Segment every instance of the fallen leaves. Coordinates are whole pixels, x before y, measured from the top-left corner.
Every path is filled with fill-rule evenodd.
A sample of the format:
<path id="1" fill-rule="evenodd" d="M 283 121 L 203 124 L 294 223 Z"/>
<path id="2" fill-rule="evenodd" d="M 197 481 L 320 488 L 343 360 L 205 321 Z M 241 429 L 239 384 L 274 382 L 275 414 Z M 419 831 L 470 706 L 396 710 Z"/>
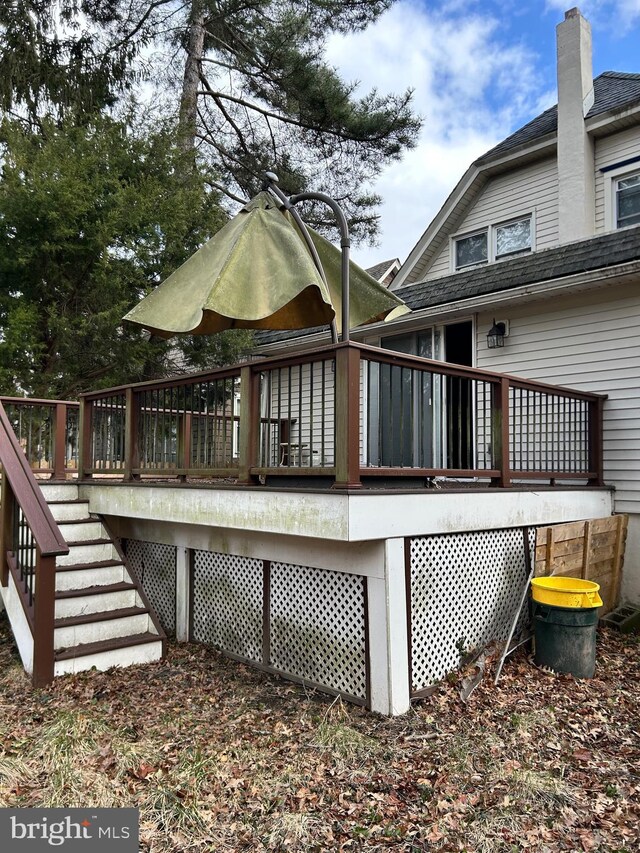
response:
<path id="1" fill-rule="evenodd" d="M 640 644 L 637 638 L 604 633 L 599 637 L 597 677 L 587 683 L 539 672 L 520 651 L 509 658 L 497 688 L 492 683 L 493 658 L 484 656 L 449 682 L 434 686 L 403 718 L 385 719 L 233 662 L 202 646 L 172 644 L 165 662 L 106 673 L 91 672 L 57 680 L 46 692 L 31 690 L 0 619 L 0 699 L 1 703 L 0 804 L 7 806 L 86 803 L 137 806 L 141 809 L 141 850 L 145 853 L 193 853 L 266 850 L 309 851 L 466 851 L 480 853 L 634 852 L 639 849 L 640 755 L 637 702 L 640 691 Z"/>

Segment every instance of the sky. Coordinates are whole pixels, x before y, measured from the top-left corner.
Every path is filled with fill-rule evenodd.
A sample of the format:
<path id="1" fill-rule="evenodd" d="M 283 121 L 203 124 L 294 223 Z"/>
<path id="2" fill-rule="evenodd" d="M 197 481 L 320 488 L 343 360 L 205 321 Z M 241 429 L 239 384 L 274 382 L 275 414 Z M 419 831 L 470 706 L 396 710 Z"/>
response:
<path id="1" fill-rule="evenodd" d="M 354 246 L 352 258 L 364 267 L 397 257 L 403 262 L 464 172 L 477 157 L 557 101 L 555 28 L 572 5 L 571 0 L 499 0 L 452 0 L 441 2 L 418 0 L 399 0 L 372 26 L 357 34 L 329 38 L 326 59 L 349 81 L 359 81 L 362 93 L 375 86 L 380 93 L 414 90 L 414 110 L 425 120 L 417 147 L 405 154 L 401 162 L 389 165 L 372 188 L 382 197 L 379 246 Z M 578 7 L 592 26 L 594 77 L 606 70 L 640 73 L 640 0 L 589 0 Z"/>

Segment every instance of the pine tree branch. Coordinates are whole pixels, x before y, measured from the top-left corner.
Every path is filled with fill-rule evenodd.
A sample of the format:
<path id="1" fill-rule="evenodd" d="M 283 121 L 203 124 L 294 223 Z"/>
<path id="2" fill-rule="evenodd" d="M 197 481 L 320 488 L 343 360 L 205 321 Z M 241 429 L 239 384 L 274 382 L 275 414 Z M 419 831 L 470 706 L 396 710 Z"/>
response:
<path id="1" fill-rule="evenodd" d="M 109 47 L 105 54 L 116 52 L 120 47 L 125 45 L 133 39 L 142 29 L 147 20 L 151 17 L 152 13 L 158 8 L 167 5 L 173 4 L 175 0 L 154 0 L 147 8 L 144 14 L 131 31 L 127 33 L 117 42 Z M 188 3 L 184 3 L 179 9 L 175 10 L 171 13 L 173 15 L 187 7 Z"/>
<path id="2" fill-rule="evenodd" d="M 265 118 L 270 118 L 285 124 L 318 133 L 324 133 L 343 141 L 358 142 L 366 142 L 370 143 L 383 140 L 387 137 L 388 133 L 381 133 L 365 140 L 355 135 L 336 128 L 321 128 L 314 124 L 280 113 L 276 113 L 266 108 L 242 98 L 226 93 L 214 90 L 205 78 L 200 77 L 205 88 L 197 93 L 210 97 L 215 101 L 220 98 L 237 104 L 252 112 L 260 114 Z"/>
<path id="3" fill-rule="evenodd" d="M 221 192 L 231 199 L 239 203 L 239 204 L 246 205 L 248 200 L 239 196 L 238 196 L 233 193 L 223 185 L 210 179 L 205 178 L 205 183 L 213 189 L 215 189 Z"/>

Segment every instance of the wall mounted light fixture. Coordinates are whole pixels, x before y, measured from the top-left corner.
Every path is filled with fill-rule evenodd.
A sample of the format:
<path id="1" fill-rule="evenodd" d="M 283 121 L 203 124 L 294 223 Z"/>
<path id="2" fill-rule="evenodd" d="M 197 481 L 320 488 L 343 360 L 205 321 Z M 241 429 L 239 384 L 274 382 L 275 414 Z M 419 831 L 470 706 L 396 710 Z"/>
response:
<path id="1" fill-rule="evenodd" d="M 504 347 L 505 336 L 508 336 L 508 325 L 507 321 L 500 321 L 496 322 L 495 318 L 494 318 L 492 327 L 487 334 L 487 346 L 491 349 L 500 347 Z"/>

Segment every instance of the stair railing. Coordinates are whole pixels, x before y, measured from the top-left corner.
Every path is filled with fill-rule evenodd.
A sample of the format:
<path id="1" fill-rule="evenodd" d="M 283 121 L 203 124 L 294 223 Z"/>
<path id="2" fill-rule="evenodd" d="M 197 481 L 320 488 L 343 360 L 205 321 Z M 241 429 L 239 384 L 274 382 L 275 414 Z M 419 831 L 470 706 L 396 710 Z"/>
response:
<path id="1" fill-rule="evenodd" d="M 5 591 L 9 588 L 10 576 L 28 624 L 33 641 L 33 661 L 24 660 L 24 656 L 29 654 L 28 643 L 21 650 L 26 669 L 31 668 L 33 685 L 37 687 L 50 683 L 54 676 L 54 639 L 56 558 L 68 553 L 69 549 L 56 522 L 53 517 L 3 407 L 0 402 L 0 463 L 2 470 L 2 489 L 0 513 L 0 580 Z"/>

